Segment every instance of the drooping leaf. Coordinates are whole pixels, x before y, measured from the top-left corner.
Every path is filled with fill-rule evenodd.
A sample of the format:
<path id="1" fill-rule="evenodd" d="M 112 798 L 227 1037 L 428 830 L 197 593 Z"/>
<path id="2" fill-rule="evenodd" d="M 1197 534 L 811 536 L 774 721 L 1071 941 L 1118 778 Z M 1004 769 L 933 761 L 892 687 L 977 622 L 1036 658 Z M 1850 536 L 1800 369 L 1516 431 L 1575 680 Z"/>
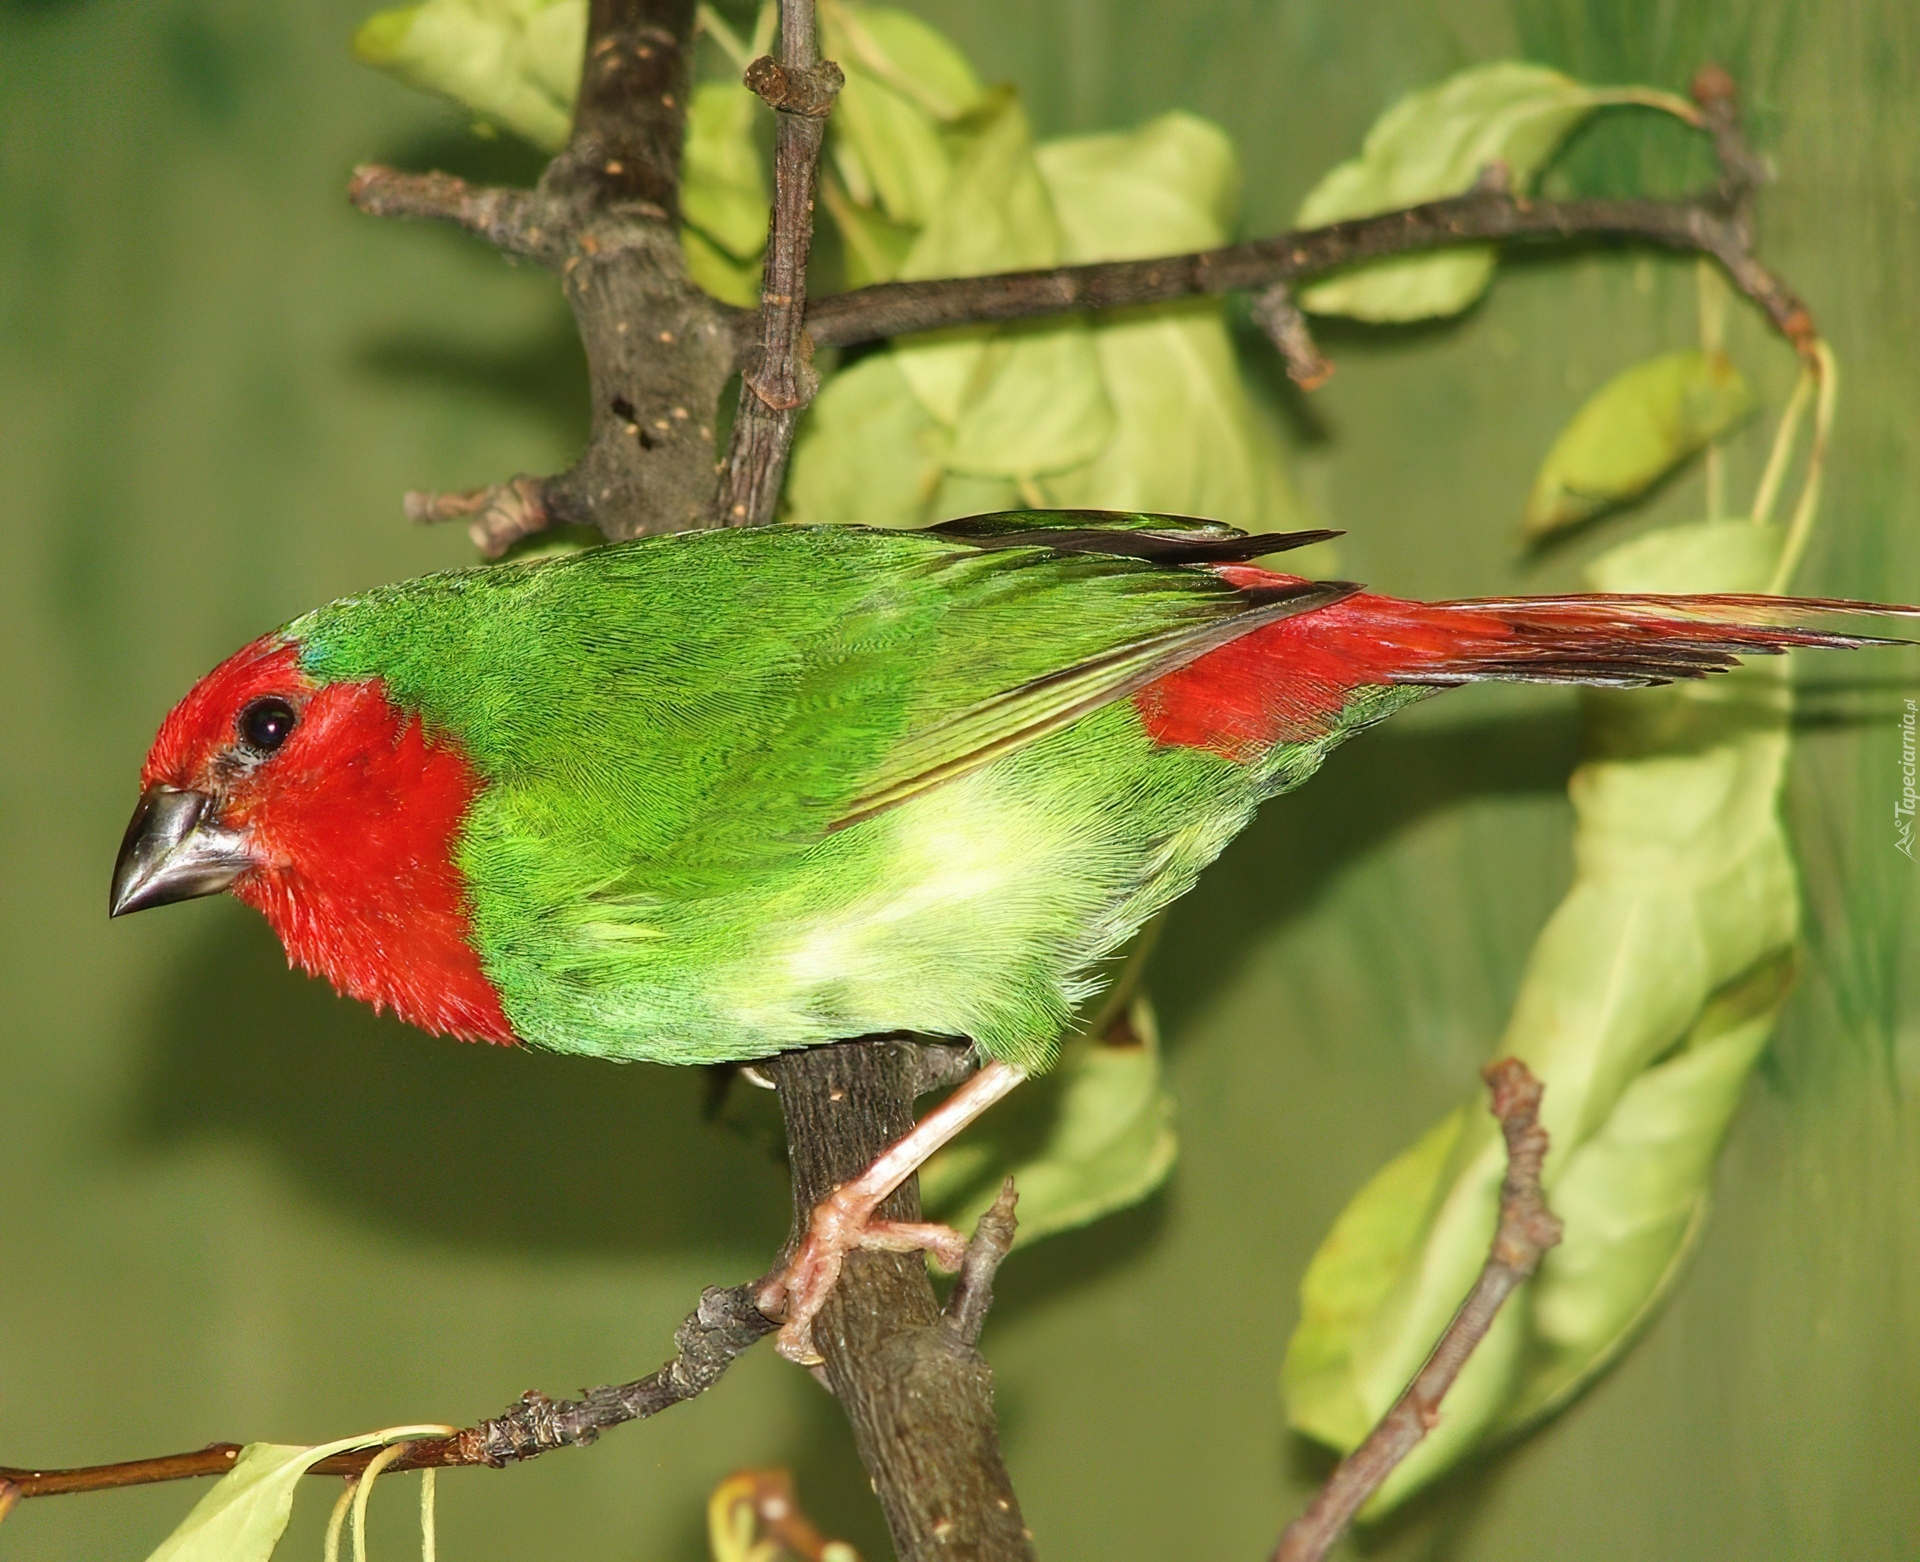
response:
<path id="1" fill-rule="evenodd" d="M 512 132 L 547 151 L 558 151 L 569 133 L 586 30 L 586 0 L 425 0 L 424 4 L 379 12 L 363 23 L 352 42 L 357 57 L 417 87 L 456 100 L 483 120 Z"/>
<path id="2" fill-rule="evenodd" d="M 1513 1298 L 1450 1392 L 1440 1425 L 1397 1469 L 1366 1511 L 1377 1517 L 1483 1439 L 1556 1407 L 1607 1364 L 1667 1291 L 1702 1217 L 1711 1162 L 1776 1012 L 1798 923 L 1797 886 L 1778 807 L 1787 758 L 1785 667 L 1773 660 L 1704 685 L 1588 696 L 1595 755 L 1573 776 L 1575 881 L 1537 941 L 1497 1054 L 1523 1058 L 1546 1085 L 1541 1118 L 1552 1140 L 1544 1186 L 1567 1231 L 1531 1286 Z M 1355 1198 L 1313 1264 L 1284 1378 L 1293 1425 L 1340 1448 L 1350 1448 L 1412 1377 L 1486 1260 L 1505 1157 L 1490 1117 L 1468 1111 L 1434 1180 L 1424 1181 L 1433 1136 Z M 1742 521 L 1706 523 L 1643 536 L 1595 565 L 1595 587 L 1617 591 L 1758 590 L 1772 574 L 1781 533 Z"/>
<path id="3" fill-rule="evenodd" d="M 1207 513 L 1254 530 L 1283 529 L 1301 519 L 1275 430 L 1255 410 L 1245 391 L 1218 304 L 1199 302 L 1077 320 L 949 331 L 896 342 L 889 352 L 924 414 L 948 434 L 944 445 L 921 418 L 883 409 L 888 377 L 859 363 L 860 382 L 838 392 L 829 380 L 801 432 L 788 493 L 793 519 L 923 524 L 952 515 L 1022 503 Z M 948 83 L 949 103 L 974 90 L 963 116 L 942 121 L 923 93 L 898 95 L 944 150 L 946 177 L 925 227 L 911 231 L 877 190 L 862 199 L 852 180 L 827 185 L 826 200 L 861 278 L 930 277 L 1183 251 L 1225 242 L 1234 219 L 1239 173 L 1231 145 L 1218 128 L 1189 114 L 1166 114 L 1133 132 L 1071 138 L 1034 147 L 1019 103 L 1006 94 L 978 94 L 970 77 Z M 838 4 L 822 15 L 869 20 L 883 13 Z M 843 132 L 846 144 L 867 145 L 853 128 Z"/>
<path id="4" fill-rule="evenodd" d="M 1512 1428 L 1551 1412 L 1611 1363 L 1672 1288 L 1706 1220 L 1712 1163 L 1783 1002 L 1793 969 L 1783 951 L 1710 1002 L 1676 1056 L 1641 1073 L 1624 1091 L 1600 1131 L 1581 1147 L 1554 1185 L 1553 1204 L 1568 1232 L 1531 1285 L 1534 1361 L 1500 1427 Z"/>
<path id="5" fill-rule="evenodd" d="M 954 162 L 941 133 L 944 125 L 978 106 L 983 92 L 968 63 L 943 36 L 907 12 L 832 3 L 820 8 L 824 52 L 841 65 L 846 79 L 829 123 L 830 157 L 856 204 L 878 211 L 893 223 L 916 229 L 930 221 L 940 204 Z"/>
<path id="6" fill-rule="evenodd" d="M 1371 127 L 1359 157 L 1332 169 L 1303 201 L 1295 221 L 1304 228 L 1375 214 L 1467 192 L 1494 163 L 1504 164 L 1509 188 L 1524 192 L 1568 134 L 1590 113 L 1609 102 L 1649 100 L 1651 94 L 1593 89 L 1545 66 L 1506 60 L 1469 69 L 1394 103 Z M 1494 247 L 1475 245 L 1431 254 L 1366 263 L 1301 291 L 1300 303 L 1310 311 L 1380 322 L 1408 321 L 1457 313 L 1473 302 L 1490 282 L 1497 261 Z"/>
<path id="7" fill-rule="evenodd" d="M 1023 477 L 1088 461 L 1113 437 L 1112 411 L 1084 321 L 1076 319 L 996 330 L 970 328 L 905 339 L 894 350 L 902 371 L 927 410 L 953 430 L 950 468 L 977 476 Z M 962 276 L 1056 264 L 1060 253 L 1059 228 L 1035 159 L 1027 119 L 1016 98 L 1004 95 L 957 159 L 937 210 L 917 237 L 900 271 L 904 279 Z"/>
<path id="8" fill-rule="evenodd" d="M 147 1562 L 267 1562 L 289 1523 L 295 1491 L 310 1467 L 334 1455 L 380 1446 L 410 1437 L 445 1433 L 447 1429 L 410 1427 L 385 1430 L 312 1447 L 255 1443 L 243 1448 L 232 1469 L 209 1489 L 170 1536 L 150 1556 Z"/>
<path id="9" fill-rule="evenodd" d="M 1424 1230 L 1467 1113 L 1464 1107 L 1446 1117 L 1418 1141 L 1380 1170 L 1339 1216 L 1300 1283 L 1301 1317 L 1284 1360 L 1282 1381 L 1291 1423 L 1296 1429 L 1340 1448 L 1357 1446 L 1377 1418 L 1358 1395 L 1350 1373 L 1355 1342 L 1391 1294 Z"/>
<path id="10" fill-rule="evenodd" d="M 950 433 L 914 396 L 894 353 L 882 351 L 828 378 L 811 407 L 797 437 L 787 495 L 793 517 L 802 521 L 901 527 L 919 526 L 944 472 Z"/>
<path id="11" fill-rule="evenodd" d="M 736 260 L 752 260 L 762 252 L 768 236 L 769 201 L 767 178 L 753 132 L 759 100 L 742 84 L 719 81 L 702 83 L 695 89 L 688 109 L 681 192 L 682 215 L 686 221 Z"/>
<path id="12" fill-rule="evenodd" d="M 1724 434 L 1751 411 L 1752 397 L 1745 381 L 1724 354 L 1685 349 L 1646 360 L 1615 375 L 1583 404 L 1556 440 L 1540 469 L 1525 508 L 1523 523 L 1528 538 L 1539 538 L 1637 497 L 1712 440 Z"/>
<path id="13" fill-rule="evenodd" d="M 1014 1175 L 1019 1194 L 1016 1247 L 1086 1224 L 1143 1199 L 1164 1181 L 1178 1153 L 1170 1098 L 1162 1083 L 1158 1032 L 1150 1002 L 1138 994 L 1100 1036 L 1083 1034 L 1066 1043 L 1056 1067 L 1027 1086 L 922 1170 L 922 1199 L 931 1214 L 969 1231 L 993 1201 L 1006 1174 Z"/>

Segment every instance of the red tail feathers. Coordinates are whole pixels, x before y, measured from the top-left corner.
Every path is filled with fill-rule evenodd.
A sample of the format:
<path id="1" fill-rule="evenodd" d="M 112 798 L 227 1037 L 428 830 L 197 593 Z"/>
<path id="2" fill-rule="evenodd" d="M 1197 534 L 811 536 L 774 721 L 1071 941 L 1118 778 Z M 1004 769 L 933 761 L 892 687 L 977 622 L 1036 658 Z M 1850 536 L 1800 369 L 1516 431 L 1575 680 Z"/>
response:
<path id="1" fill-rule="evenodd" d="M 1158 742 L 1247 757 L 1275 743 L 1305 741 L 1328 734 L 1354 691 L 1368 685 L 1448 685 L 1495 680 L 1627 688 L 1702 677 L 1732 668 L 1744 654 L 1776 654 L 1795 647 L 1850 649 L 1910 642 L 1803 627 L 1809 617 L 1836 614 L 1920 617 L 1920 608 L 1842 600 L 1743 595 L 1645 596 L 1590 595 L 1485 599 L 1429 604 L 1361 593 L 1329 606 L 1262 627 L 1145 687 L 1135 698 L 1150 734 Z M 1241 586 L 1270 585 L 1283 578 L 1256 569 L 1232 566 L 1218 571 Z"/>

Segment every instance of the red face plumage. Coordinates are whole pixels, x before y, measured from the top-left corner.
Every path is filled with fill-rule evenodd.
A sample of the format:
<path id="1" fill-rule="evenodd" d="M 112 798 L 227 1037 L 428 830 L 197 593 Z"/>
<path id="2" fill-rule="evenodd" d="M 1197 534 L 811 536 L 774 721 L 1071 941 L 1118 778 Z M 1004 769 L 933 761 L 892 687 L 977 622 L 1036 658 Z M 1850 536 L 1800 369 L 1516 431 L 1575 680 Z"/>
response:
<path id="1" fill-rule="evenodd" d="M 165 719 L 141 774 L 143 788 L 160 784 L 207 795 L 221 826 L 241 832 L 254 865 L 233 882 L 232 892 L 264 914 L 294 963 L 328 979 L 335 988 L 430 1032 L 504 1043 L 516 1039 L 472 947 L 464 883 L 451 854 L 457 831 L 482 781 L 453 742 L 428 736 L 419 718 L 392 705 L 378 681 L 317 685 L 301 671 L 296 646 L 270 636 L 241 650 L 205 677 Z M 291 730 L 269 755 L 245 741 L 243 721 L 275 698 L 292 711 Z"/>

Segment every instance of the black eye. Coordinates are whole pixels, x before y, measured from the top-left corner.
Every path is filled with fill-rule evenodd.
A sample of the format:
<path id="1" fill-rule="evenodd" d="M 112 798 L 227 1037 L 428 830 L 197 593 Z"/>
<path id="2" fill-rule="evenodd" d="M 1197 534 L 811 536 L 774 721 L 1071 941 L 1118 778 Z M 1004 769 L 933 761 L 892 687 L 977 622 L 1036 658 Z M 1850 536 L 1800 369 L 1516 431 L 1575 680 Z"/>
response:
<path id="1" fill-rule="evenodd" d="M 269 696 L 252 701 L 242 709 L 237 721 L 237 729 L 242 742 L 249 748 L 261 754 L 270 754 L 282 746 L 296 725 L 297 715 L 291 704 L 281 697 Z"/>

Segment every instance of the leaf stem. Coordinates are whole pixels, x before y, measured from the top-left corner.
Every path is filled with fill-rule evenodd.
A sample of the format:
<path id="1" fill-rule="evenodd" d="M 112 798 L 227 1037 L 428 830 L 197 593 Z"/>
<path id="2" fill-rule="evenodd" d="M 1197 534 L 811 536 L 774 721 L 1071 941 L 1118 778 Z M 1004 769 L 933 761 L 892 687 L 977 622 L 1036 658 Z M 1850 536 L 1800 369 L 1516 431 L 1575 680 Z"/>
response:
<path id="1" fill-rule="evenodd" d="M 1837 398 L 1837 360 L 1825 341 L 1814 342 L 1814 361 L 1817 365 L 1818 390 L 1812 443 L 1802 490 L 1789 525 L 1778 568 L 1767 590 L 1776 595 L 1784 592 L 1796 572 L 1807 545 L 1818 510 L 1824 468 Z"/>
<path id="2" fill-rule="evenodd" d="M 1756 525 L 1768 524 L 1797 439 L 1799 424 L 1815 386 L 1816 372 L 1811 361 L 1806 361 L 1778 425 L 1770 454 L 1753 502 L 1751 518 Z"/>

